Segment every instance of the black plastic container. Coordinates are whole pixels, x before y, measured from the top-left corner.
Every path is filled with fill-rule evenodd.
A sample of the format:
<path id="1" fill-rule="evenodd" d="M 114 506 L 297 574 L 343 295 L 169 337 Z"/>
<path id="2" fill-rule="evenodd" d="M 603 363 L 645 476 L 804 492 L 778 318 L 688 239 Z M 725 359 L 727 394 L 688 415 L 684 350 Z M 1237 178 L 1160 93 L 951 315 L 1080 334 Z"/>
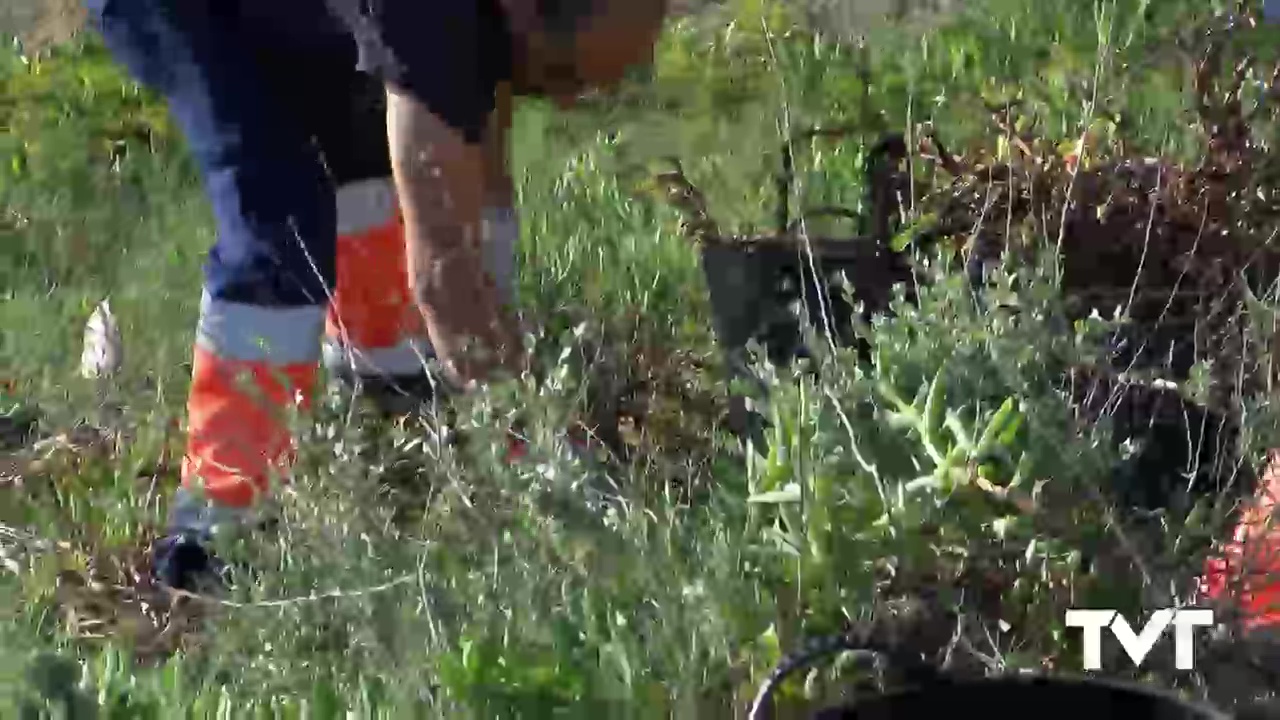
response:
<path id="1" fill-rule="evenodd" d="M 704 237 L 700 243 L 702 267 L 709 291 L 717 340 L 729 355 L 736 372 L 744 373 L 747 345 L 758 342 L 773 363 L 783 365 L 810 352 L 803 339 L 802 323 L 844 348 L 858 343 L 853 331 L 853 307 L 844 289 L 851 286 L 853 299 L 864 304 L 866 315 L 887 309 L 893 286 L 912 279 L 906 256 L 890 251 L 889 240 L 894 228 L 904 176 L 899 167 L 906 154 L 902 136 L 890 135 L 879 141 L 869 154 L 867 191 L 870 213 L 866 218 L 846 208 L 815 208 L 792 219 L 789 204 L 793 171 L 791 148 L 795 142 L 816 136 L 839 137 L 847 130 L 810 130 L 783 145 L 783 168 L 778 178 L 778 200 L 775 235 L 755 237 Z M 857 231 L 847 237 L 806 237 L 800 221 L 835 216 L 853 222 Z M 797 305 L 804 309 L 798 314 L 792 309 Z"/>
<path id="2" fill-rule="evenodd" d="M 784 365 L 810 352 L 803 339 L 802 322 L 843 348 L 858 343 L 853 330 L 854 309 L 845 290 L 846 283 L 853 288 L 852 298 L 863 303 L 868 313 L 887 308 L 892 284 L 910 279 L 910 269 L 901 258 L 885 249 L 873 238 L 812 238 L 799 242 L 770 237 L 704 245 L 700 256 L 710 296 L 715 330 L 720 344 L 736 361 L 745 359 L 746 347 L 753 341 L 761 345 L 772 363 Z M 800 313 L 792 311 L 798 304 Z"/>
<path id="3" fill-rule="evenodd" d="M 943 717 L 981 717 L 989 720 L 1022 719 L 1046 713 L 1065 718 L 1144 720 L 1227 720 L 1235 716 L 1201 703 L 1191 702 L 1171 692 L 1140 684 L 1080 676 L 1011 675 L 968 679 L 953 678 L 929 666 L 924 673 L 915 668 L 915 680 L 909 688 L 885 691 L 842 705 L 819 710 L 812 715 L 813 720 L 868 720 Z M 749 720 L 772 719 L 774 691 L 788 676 L 844 651 L 866 658 L 886 659 L 890 654 L 868 649 L 852 638 L 841 636 L 818 640 L 807 649 L 784 658 L 760 689 L 749 713 Z"/>
<path id="4" fill-rule="evenodd" d="M 1145 720 L 1226 720 L 1232 716 L 1206 706 L 1190 702 L 1173 694 L 1139 685 L 1088 678 L 1026 677 L 1002 677 L 962 681 L 942 682 L 928 686 L 874 697 L 849 706 L 822 710 L 814 715 L 814 720 L 868 720 L 941 717 L 981 717 L 992 720 L 1034 717 L 1041 713 L 1066 718 Z"/>

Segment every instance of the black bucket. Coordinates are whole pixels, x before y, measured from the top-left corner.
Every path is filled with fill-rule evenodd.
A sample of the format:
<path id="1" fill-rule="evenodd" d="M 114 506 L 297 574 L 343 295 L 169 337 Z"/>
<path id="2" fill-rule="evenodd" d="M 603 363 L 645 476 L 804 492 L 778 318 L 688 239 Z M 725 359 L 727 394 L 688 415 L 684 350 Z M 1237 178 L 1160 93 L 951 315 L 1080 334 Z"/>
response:
<path id="1" fill-rule="evenodd" d="M 782 146 L 783 168 L 779 175 L 775 234 L 755 237 L 710 235 L 701 237 L 701 262 L 710 297 L 717 340 L 732 359 L 731 364 L 740 372 L 748 343 L 755 342 L 765 350 L 771 362 L 782 365 L 810 353 L 802 338 L 805 324 L 842 348 L 855 344 L 852 307 L 843 288 L 849 286 L 867 314 L 887 309 L 893 286 L 910 282 L 911 271 L 905 255 L 891 251 L 888 242 L 900 216 L 900 197 L 905 181 L 900 166 L 905 157 L 905 145 L 900 135 L 887 135 L 870 149 L 867 177 L 867 203 L 871 213 L 865 216 L 842 206 L 804 209 L 793 218 L 789 202 L 793 174 L 792 145 L 816 136 L 841 137 L 849 131 L 814 129 L 797 135 Z M 842 236 L 808 237 L 803 223 L 822 217 L 853 221 L 854 233 Z M 798 316 L 790 310 L 791 305 L 800 305 L 807 310 Z"/>
<path id="2" fill-rule="evenodd" d="M 888 251 L 872 238 L 813 238 L 802 241 L 769 237 L 707 244 L 702 248 L 701 262 L 708 287 L 717 339 L 738 367 L 746 361 L 746 349 L 752 341 L 762 347 L 771 363 L 782 365 L 809 354 L 803 331 L 805 324 L 840 347 L 855 346 L 854 309 L 843 289 L 847 282 L 854 290 L 853 299 L 863 302 L 868 311 L 880 311 L 888 307 L 892 284 L 909 280 L 911 271 L 901 257 Z M 792 312 L 790 306 L 799 305 L 806 311 L 798 315 Z"/>
<path id="3" fill-rule="evenodd" d="M 1002 718 L 1026 718 L 1046 713 L 1066 718 L 1122 718 L 1126 720 L 1226 720 L 1232 716 L 1206 706 L 1190 702 L 1174 694 L 1135 684 L 1105 681 L 1098 679 L 1037 676 L 1011 676 L 963 681 L 939 682 L 915 689 L 890 693 L 866 699 L 847 706 L 821 710 L 813 716 L 815 720 L 872 720 L 968 715 L 996 720 Z"/>
<path id="4" fill-rule="evenodd" d="M 1186 700 L 1169 691 L 1133 683 L 1082 676 L 1010 675 L 970 679 L 952 678 L 932 667 L 925 672 L 916 671 L 917 678 L 910 688 L 873 693 L 848 704 L 817 710 L 812 720 L 866 720 L 972 716 L 992 720 L 1034 717 L 1038 713 L 1051 713 L 1058 717 L 1137 720 L 1228 720 L 1234 716 L 1207 705 Z M 891 653 L 868 649 L 851 637 L 840 636 L 819 640 L 804 651 L 788 656 L 777 666 L 760 689 L 749 713 L 749 720 L 772 718 L 773 695 L 779 685 L 789 676 L 823 658 L 849 651 L 863 659 L 889 657 Z"/>

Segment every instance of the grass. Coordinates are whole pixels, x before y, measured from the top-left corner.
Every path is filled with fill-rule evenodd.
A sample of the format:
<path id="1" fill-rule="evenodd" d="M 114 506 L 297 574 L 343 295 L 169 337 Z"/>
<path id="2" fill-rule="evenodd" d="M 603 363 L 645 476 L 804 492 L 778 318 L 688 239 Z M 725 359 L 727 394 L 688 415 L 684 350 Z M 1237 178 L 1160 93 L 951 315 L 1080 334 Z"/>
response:
<path id="1" fill-rule="evenodd" d="M 1184 68 L 1171 50 L 1173 33 L 1217 8 L 1194 2 L 989 0 L 925 34 L 882 29 L 862 52 L 795 29 L 783 9 L 762 0 L 736 0 L 715 13 L 672 21 L 651 79 L 631 85 L 616 104 L 595 103 L 564 116 L 530 102 L 521 107 L 515 139 L 523 229 L 520 297 L 545 332 L 537 341 L 555 368 L 542 385 L 499 387 L 458 407 L 458 422 L 480 440 L 459 451 L 436 441 L 431 424 L 382 425 L 353 417 L 336 397 L 298 428 L 304 439 L 300 478 L 283 502 L 284 528 L 248 543 L 265 577 L 230 604 L 200 611 L 165 606 L 127 576 L 173 485 L 200 270 L 213 231 L 192 166 L 159 100 L 128 82 L 91 37 L 35 57 L 1 54 L 0 136 L 0 346 L 7 407 L 33 407 L 54 431 L 93 416 L 101 396 L 75 375 L 83 321 L 108 294 L 124 330 L 125 366 L 109 397 L 124 407 L 124 438 L 104 456 L 60 456 L 0 492 L 3 555 L 0 700 L 17 712 L 116 717 L 460 717 L 739 717 L 769 668 L 805 638 L 873 622 L 913 628 L 917 650 L 960 639 L 975 668 L 1075 668 L 1078 642 L 1062 625 L 1062 610 L 1073 605 L 1145 610 L 1184 593 L 1203 556 L 1207 508 L 1163 518 L 1139 558 L 1107 572 L 1096 569 L 1130 528 L 1093 500 L 1125 450 L 1105 424 L 1081 429 L 1057 382 L 1069 364 L 1099 355 L 1094 325 L 1050 329 L 1060 301 L 1042 267 L 1008 268 L 995 285 L 1027 310 L 1013 317 L 975 306 L 960 274 L 935 257 L 916 305 L 904 303 L 872 329 L 877 362 L 869 368 L 848 351 L 819 352 L 820 379 L 770 367 L 770 449 L 745 451 L 724 427 L 729 389 L 713 337 L 699 258 L 646 180 L 662 157 L 678 158 L 723 225 L 745 232 L 769 226 L 781 133 L 807 125 L 852 123 L 860 132 L 845 144 L 814 143 L 802 160 L 799 193 L 807 204 L 861 207 L 863 150 L 880 132 L 933 126 L 954 149 L 995 145 L 983 104 L 1020 96 L 1027 116 L 1051 143 L 1068 143 L 1104 113 L 1123 118 L 1098 145 L 1192 162 L 1202 153 Z M 585 503 L 584 467 L 557 454 L 555 430 L 626 388 L 639 425 L 628 461 L 609 466 L 623 498 L 606 512 Z M 528 417 L 538 464 L 507 468 L 496 455 L 498 432 L 518 408 Z M 948 466 L 976 466 L 1044 509 L 1030 514 L 955 480 Z M 1265 394 L 1251 398 L 1251 442 L 1262 447 L 1272 435 Z M 1150 679 L 1204 693 L 1184 672 Z M 795 682 L 786 692 L 795 712 L 807 690 Z"/>

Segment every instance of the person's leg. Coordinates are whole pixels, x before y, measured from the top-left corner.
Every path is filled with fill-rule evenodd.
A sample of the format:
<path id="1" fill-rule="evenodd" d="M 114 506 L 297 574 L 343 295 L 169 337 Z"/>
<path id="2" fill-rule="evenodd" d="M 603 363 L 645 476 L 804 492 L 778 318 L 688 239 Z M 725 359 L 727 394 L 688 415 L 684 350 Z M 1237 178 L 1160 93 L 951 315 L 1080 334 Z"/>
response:
<path id="1" fill-rule="evenodd" d="M 206 264 L 188 403 L 188 442 L 182 468 L 182 489 L 172 509 L 167 545 L 157 548 L 157 573 L 162 581 L 181 588 L 200 553 L 187 545 L 207 536 L 222 520 L 245 515 L 287 465 L 293 448 L 284 413 L 291 405 L 306 407 L 314 385 L 327 300 L 334 275 L 335 211 L 333 189 L 306 132 L 294 125 L 277 88 L 270 85 L 248 51 L 252 41 L 235 3 L 224 0 L 88 0 L 109 50 L 136 78 L 164 95 L 199 165 L 217 225 L 217 239 Z M 295 83 L 324 83 L 323 77 L 301 76 Z"/>
<path id="2" fill-rule="evenodd" d="M 338 53 L 317 62 L 329 64 L 309 69 L 330 79 L 326 85 L 313 87 L 293 104 L 307 116 L 299 120 L 314 134 L 336 188 L 337 238 L 336 290 L 327 317 L 324 358 L 327 369 L 340 378 L 356 381 L 387 410 L 399 409 L 391 396 L 402 394 L 413 402 L 431 394 L 425 363 L 433 354 L 424 323 L 409 290 L 404 231 L 399 215 L 387 143 L 385 90 L 377 79 L 358 70 L 358 53 L 353 44 L 347 53 Z M 509 193 L 497 197 L 485 211 L 486 263 L 505 296 L 514 303 L 514 255 L 518 229 Z M 262 65 L 274 68 L 286 67 L 286 62 L 270 58 Z"/>
<path id="3" fill-rule="evenodd" d="M 1231 603 L 1243 614 L 1242 621 L 1248 629 L 1280 628 L 1280 527 L 1275 522 L 1277 503 L 1280 499 L 1280 451 L 1270 451 L 1252 496 L 1240 510 L 1230 538 L 1223 546 L 1220 554 L 1213 555 L 1206 562 L 1199 588 L 1204 597 L 1212 601 Z"/>
<path id="4" fill-rule="evenodd" d="M 426 361 L 433 355 L 424 323 L 410 293 L 403 231 L 391 170 L 385 123 L 385 95 L 380 82 L 358 71 L 354 44 L 349 56 L 333 58 L 338 62 L 326 71 L 331 83 L 308 97 L 302 103 L 336 189 L 337 245 L 336 288 L 327 316 L 323 359 L 328 370 L 340 377 L 413 395 L 427 393 Z"/>

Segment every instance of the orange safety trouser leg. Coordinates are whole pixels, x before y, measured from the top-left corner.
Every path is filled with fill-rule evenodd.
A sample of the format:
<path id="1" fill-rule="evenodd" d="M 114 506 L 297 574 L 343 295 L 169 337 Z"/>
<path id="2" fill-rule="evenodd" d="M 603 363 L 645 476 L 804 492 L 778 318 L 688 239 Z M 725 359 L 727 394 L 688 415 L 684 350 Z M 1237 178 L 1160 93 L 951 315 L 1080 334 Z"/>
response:
<path id="1" fill-rule="evenodd" d="M 1210 600 L 1227 601 L 1235 605 L 1246 628 L 1273 626 L 1280 622 L 1280 527 L 1272 520 L 1280 495 L 1280 451 L 1271 451 L 1252 503 L 1245 508 L 1222 555 L 1208 558 L 1200 586 L 1201 593 Z"/>
<path id="2" fill-rule="evenodd" d="M 272 477 L 285 478 L 294 453 L 287 415 L 289 408 L 308 409 L 315 385 L 324 315 L 324 306 L 285 308 L 254 306 L 218 300 L 204 293 L 188 400 L 187 450 L 182 464 L 182 487 L 170 522 L 182 529 L 204 529 L 216 523 L 211 516 L 247 510 L 267 492 Z"/>
<path id="3" fill-rule="evenodd" d="M 325 363 L 332 370 L 365 376 L 378 375 L 404 376 L 424 374 L 426 359 L 432 355 L 424 323 L 413 300 L 409 286 L 403 226 L 398 211 L 393 182 L 389 177 L 344 184 L 337 189 L 338 248 L 336 290 L 330 304 L 326 322 Z"/>

